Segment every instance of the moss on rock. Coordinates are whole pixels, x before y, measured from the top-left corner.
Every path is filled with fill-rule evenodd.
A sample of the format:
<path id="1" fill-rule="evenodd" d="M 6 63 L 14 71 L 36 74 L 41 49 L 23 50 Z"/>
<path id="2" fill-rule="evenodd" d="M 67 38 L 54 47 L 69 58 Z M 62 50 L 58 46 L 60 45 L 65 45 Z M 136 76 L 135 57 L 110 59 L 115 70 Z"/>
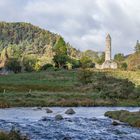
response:
<path id="1" fill-rule="evenodd" d="M 140 111 L 136 112 L 130 112 L 125 110 L 122 110 L 118 111 L 109 111 L 105 113 L 105 117 L 106 116 L 110 118 L 118 120 L 122 122 L 128 123 L 130 125 L 134 127 L 140 127 Z"/>

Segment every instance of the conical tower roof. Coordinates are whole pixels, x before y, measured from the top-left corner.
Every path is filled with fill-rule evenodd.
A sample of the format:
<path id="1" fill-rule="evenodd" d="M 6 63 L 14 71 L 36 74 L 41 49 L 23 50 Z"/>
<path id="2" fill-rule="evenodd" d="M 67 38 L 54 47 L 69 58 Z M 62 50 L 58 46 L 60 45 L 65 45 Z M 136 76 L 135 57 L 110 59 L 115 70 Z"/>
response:
<path id="1" fill-rule="evenodd" d="M 106 37 L 106 39 L 111 39 L 111 37 L 109 33 L 108 33 Z"/>

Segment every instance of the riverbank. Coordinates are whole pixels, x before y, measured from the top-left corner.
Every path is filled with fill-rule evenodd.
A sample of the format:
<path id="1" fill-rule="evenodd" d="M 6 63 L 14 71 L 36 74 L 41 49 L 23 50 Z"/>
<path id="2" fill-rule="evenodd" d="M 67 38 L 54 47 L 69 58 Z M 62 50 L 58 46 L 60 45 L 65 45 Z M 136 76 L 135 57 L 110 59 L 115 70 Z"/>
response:
<path id="1" fill-rule="evenodd" d="M 119 111 L 109 111 L 105 113 L 105 116 L 107 116 L 114 119 L 118 120 L 122 122 L 128 123 L 130 125 L 134 127 L 139 127 L 140 129 L 140 111 L 136 112 L 130 112 L 125 110 L 121 110 Z"/>
<path id="2" fill-rule="evenodd" d="M 78 79 L 80 75 L 78 70 L 73 70 L 69 71 L 67 70 L 62 70 L 58 71 L 48 71 L 32 73 L 24 73 L 4 75 L 0 75 L 0 108 L 15 107 L 24 107 L 47 106 L 73 106 L 71 107 L 78 106 L 140 106 L 140 98 L 138 85 L 140 85 L 139 80 L 140 72 L 115 71 L 99 71 L 95 70 L 95 71 L 91 70 L 92 73 L 91 78 L 93 82 L 85 85 L 82 85 L 80 80 Z M 128 80 L 125 79 L 128 78 Z"/>
<path id="3" fill-rule="evenodd" d="M 14 130 L 15 131 L 11 130 L 10 132 L 0 132 L 0 140 L 30 140 L 26 137 L 24 136 L 20 136 L 22 135 L 18 132 Z"/>
<path id="4" fill-rule="evenodd" d="M 99 106 L 124 106 L 128 107 L 131 106 L 136 107 L 140 106 L 140 104 L 139 99 L 134 100 L 132 99 L 120 99 L 116 100 L 110 99 L 103 99 L 97 94 L 99 93 L 82 93 L 74 92 L 76 93 L 70 92 L 41 92 L 35 91 L 37 92 L 30 92 L 32 93 L 24 92 L 7 92 L 0 94 L 0 108 L 19 107 L 47 107 L 45 106 L 51 107 L 55 106 L 66 107 L 74 107 L 81 106 L 86 107 Z"/>

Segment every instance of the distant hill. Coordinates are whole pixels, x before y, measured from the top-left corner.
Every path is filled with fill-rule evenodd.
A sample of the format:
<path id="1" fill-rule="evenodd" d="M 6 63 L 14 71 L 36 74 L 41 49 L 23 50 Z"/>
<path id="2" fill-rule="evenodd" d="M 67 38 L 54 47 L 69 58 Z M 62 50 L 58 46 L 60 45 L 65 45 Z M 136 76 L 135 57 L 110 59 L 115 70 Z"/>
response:
<path id="1" fill-rule="evenodd" d="M 49 45 L 55 46 L 54 45 L 60 36 L 56 34 L 50 32 L 46 30 L 40 28 L 29 23 L 12 23 L 0 22 L 0 48 L 1 50 L 9 45 L 14 44 L 19 45 L 19 44 L 24 46 L 24 47 L 28 45 L 32 46 L 39 53 L 43 50 L 44 46 Z"/>
<path id="2" fill-rule="evenodd" d="M 96 52 L 92 50 L 88 50 L 84 52 L 82 52 L 73 47 L 71 44 L 67 43 L 61 35 L 56 34 L 49 31 L 33 25 L 29 23 L 20 22 L 10 23 L 4 22 L 0 22 L 0 68 L 6 67 L 8 65 L 7 69 L 11 69 L 11 67 L 16 67 L 16 69 L 19 69 L 18 66 L 21 66 L 24 72 L 24 68 L 28 71 L 38 70 L 39 69 L 45 65 L 48 64 L 54 65 L 60 67 L 71 67 L 76 68 L 81 66 L 81 62 L 79 61 L 81 58 L 90 60 L 91 62 L 95 64 L 96 63 L 101 64 L 104 62 L 105 56 L 104 52 Z"/>
<path id="3" fill-rule="evenodd" d="M 29 23 L 20 22 L 14 23 L 0 22 L 0 67 L 4 67 L 4 62 L 8 59 L 17 57 L 21 61 L 26 58 L 33 58 L 37 59 L 37 60 L 40 65 L 44 65 L 46 63 L 53 63 L 52 59 L 54 58 L 53 48 L 59 44 L 67 48 L 68 52 L 68 55 L 73 58 L 77 59 L 81 57 L 81 52 L 78 50 L 74 48 L 69 44 L 64 41 L 63 37 L 57 34 L 51 32 L 47 30 L 42 29 Z"/>

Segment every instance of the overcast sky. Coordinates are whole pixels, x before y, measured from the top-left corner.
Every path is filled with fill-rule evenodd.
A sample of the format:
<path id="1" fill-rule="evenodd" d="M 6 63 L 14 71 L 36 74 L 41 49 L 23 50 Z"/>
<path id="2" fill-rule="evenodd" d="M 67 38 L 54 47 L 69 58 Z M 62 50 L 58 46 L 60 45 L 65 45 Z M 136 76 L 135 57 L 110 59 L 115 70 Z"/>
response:
<path id="1" fill-rule="evenodd" d="M 0 0 L 0 21 L 21 22 L 29 22 L 33 24 L 49 30 L 56 33 L 61 34 L 64 38 L 64 39 L 75 47 L 81 50 L 85 50 L 90 49 L 96 51 L 104 51 L 105 47 L 105 38 L 107 33 L 110 33 L 112 40 L 112 46 L 113 54 L 121 52 L 122 53 L 128 54 L 132 52 L 137 39 L 140 39 L 140 0 Z"/>

